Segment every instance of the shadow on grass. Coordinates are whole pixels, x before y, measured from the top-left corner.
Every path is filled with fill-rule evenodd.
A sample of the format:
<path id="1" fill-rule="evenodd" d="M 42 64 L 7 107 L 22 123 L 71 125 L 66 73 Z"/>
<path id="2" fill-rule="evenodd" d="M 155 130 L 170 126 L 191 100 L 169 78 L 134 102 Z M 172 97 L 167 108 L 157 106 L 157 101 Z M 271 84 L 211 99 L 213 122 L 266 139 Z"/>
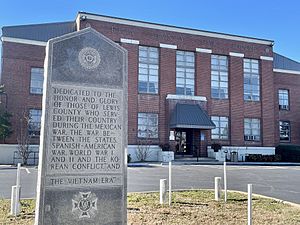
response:
<path id="1" fill-rule="evenodd" d="M 249 200 L 246 198 L 242 198 L 244 199 L 227 199 L 228 202 L 246 202 Z M 252 198 L 252 201 L 256 201 L 260 199 L 254 198 Z"/>
<path id="2" fill-rule="evenodd" d="M 204 203 L 193 203 L 185 202 L 175 201 L 177 202 L 172 202 L 174 203 L 189 206 L 187 207 L 200 206 L 204 206 L 208 207 L 208 204 Z"/>

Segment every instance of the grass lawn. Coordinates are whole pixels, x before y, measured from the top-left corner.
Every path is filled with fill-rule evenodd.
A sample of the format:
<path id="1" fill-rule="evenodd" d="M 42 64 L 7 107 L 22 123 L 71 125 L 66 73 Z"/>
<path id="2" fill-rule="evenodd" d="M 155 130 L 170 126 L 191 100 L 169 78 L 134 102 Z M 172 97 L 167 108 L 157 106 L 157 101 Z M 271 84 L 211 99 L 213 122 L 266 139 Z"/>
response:
<path id="1" fill-rule="evenodd" d="M 167 205 L 163 206 L 159 204 L 159 193 L 139 194 L 128 194 L 128 224 L 136 225 L 147 224 L 165 224 L 188 225 L 196 224 L 213 225 L 217 224 L 222 225 L 232 225 L 247 224 L 247 198 L 246 194 L 234 193 L 228 193 L 228 203 L 214 201 L 214 193 L 211 191 L 187 191 L 183 192 L 173 192 L 173 202 L 171 208 Z M 300 208 L 295 207 L 272 200 L 258 197 L 253 197 L 253 225 L 300 225 Z M 0 224 L 17 224 L 32 225 L 34 220 L 34 200 L 22 200 L 22 214 L 16 218 L 9 216 L 10 201 L 6 200 L 0 200 Z"/>

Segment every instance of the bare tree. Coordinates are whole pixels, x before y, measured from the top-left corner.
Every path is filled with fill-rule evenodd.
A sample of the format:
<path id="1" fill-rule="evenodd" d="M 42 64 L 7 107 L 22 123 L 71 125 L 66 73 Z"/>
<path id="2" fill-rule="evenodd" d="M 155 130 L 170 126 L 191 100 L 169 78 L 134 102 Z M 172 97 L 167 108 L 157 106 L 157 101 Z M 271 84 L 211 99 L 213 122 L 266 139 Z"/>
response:
<path id="1" fill-rule="evenodd" d="M 136 151 L 136 156 L 138 160 L 139 161 L 144 162 L 148 159 L 152 152 L 151 147 L 152 142 L 148 137 L 144 139 L 139 139 Z"/>
<path id="2" fill-rule="evenodd" d="M 28 160 L 29 156 L 31 153 L 30 146 L 31 142 L 31 138 L 32 138 L 29 131 L 30 123 L 30 119 L 31 119 L 29 115 L 26 111 L 27 110 L 23 110 L 19 116 L 19 122 L 17 139 L 18 147 L 18 153 L 22 160 L 22 164 L 25 165 L 27 165 Z"/>

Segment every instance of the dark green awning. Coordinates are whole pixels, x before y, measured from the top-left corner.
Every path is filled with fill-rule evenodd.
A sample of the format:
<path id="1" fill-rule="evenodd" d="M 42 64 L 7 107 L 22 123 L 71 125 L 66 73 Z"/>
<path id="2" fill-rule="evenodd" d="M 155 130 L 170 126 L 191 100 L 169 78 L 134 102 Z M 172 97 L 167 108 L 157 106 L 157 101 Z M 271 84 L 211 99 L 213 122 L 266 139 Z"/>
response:
<path id="1" fill-rule="evenodd" d="M 214 129 L 215 125 L 205 111 L 201 109 L 202 108 L 198 105 L 192 104 L 187 104 L 177 103 L 175 108 L 171 115 L 170 124 L 170 128 L 183 128 L 204 129 Z"/>

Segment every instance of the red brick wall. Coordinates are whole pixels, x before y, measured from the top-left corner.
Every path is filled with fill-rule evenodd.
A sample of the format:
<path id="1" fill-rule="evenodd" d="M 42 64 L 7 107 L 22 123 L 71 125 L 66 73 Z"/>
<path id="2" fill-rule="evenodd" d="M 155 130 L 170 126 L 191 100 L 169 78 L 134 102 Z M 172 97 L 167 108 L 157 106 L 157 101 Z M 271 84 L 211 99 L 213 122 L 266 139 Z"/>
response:
<path id="1" fill-rule="evenodd" d="M 152 29 L 91 20 L 81 21 L 81 29 L 87 26 L 91 26 L 115 42 L 120 42 L 120 38 L 125 38 L 139 40 L 141 45 L 159 47 L 160 43 L 177 45 L 180 50 L 195 51 L 196 48 L 203 48 L 212 49 L 213 54 L 227 55 L 229 60 L 229 100 L 216 100 L 210 98 L 210 61 L 211 54 L 203 53 L 195 53 L 196 61 L 196 74 L 195 85 L 196 95 L 207 97 L 207 110 L 210 115 L 229 116 L 231 134 L 228 141 L 223 141 L 222 144 L 244 145 L 243 126 L 244 117 L 262 118 L 263 145 L 273 146 L 275 133 L 274 122 L 274 96 L 272 62 L 266 61 L 261 61 L 262 102 L 256 103 L 244 103 L 243 96 L 243 58 L 235 57 L 229 57 L 229 52 L 237 52 L 245 54 L 245 58 L 254 58 L 259 59 L 261 55 L 266 56 L 272 56 L 272 47 L 260 44 L 249 43 L 224 39 L 207 37 Z M 166 98 L 167 94 L 176 94 L 176 50 L 160 48 L 159 95 L 138 94 L 138 45 L 120 43 L 128 52 L 128 101 L 129 105 L 128 120 L 128 144 L 136 144 L 137 134 L 137 112 L 150 112 L 159 113 L 159 138 L 157 142 L 163 143 L 168 142 L 169 131 L 168 124 L 168 117 Z M 14 113 L 18 112 L 23 107 L 41 108 L 41 96 L 29 95 L 30 71 L 31 66 L 43 67 L 44 57 L 44 47 L 9 43 L 4 42 L 3 49 L 3 76 L 2 81 L 6 86 L 9 97 L 9 110 Z M 210 143 L 210 132 L 206 132 L 206 140 Z M 10 142 L 15 142 L 15 137 L 11 137 Z M 252 143 L 257 146 L 261 143 Z M 14 127 L 17 121 L 14 119 Z"/>
<path id="2" fill-rule="evenodd" d="M 33 108 L 37 109 L 41 109 L 42 95 L 30 94 L 30 85 L 31 67 L 44 67 L 45 47 L 13 43 L 7 42 L 3 42 L 3 59 L 2 72 L 1 83 L 5 85 L 5 90 L 8 96 L 7 102 L 8 110 L 12 115 L 11 122 L 12 122 L 13 132 L 12 136 L 10 138 L 6 139 L 6 143 L 17 143 L 17 138 L 20 128 L 20 122 L 19 120 L 23 111 L 29 112 L 28 111 Z M 39 141 L 38 138 L 33 141 Z"/>
<path id="3" fill-rule="evenodd" d="M 121 46 L 128 50 L 128 62 L 130 62 L 128 68 L 128 144 L 135 144 L 136 142 L 137 132 L 138 128 L 137 123 L 138 123 L 137 119 L 138 107 L 138 93 L 137 89 L 138 83 L 138 45 L 124 44 L 122 42 Z"/>
<path id="4" fill-rule="evenodd" d="M 119 42 L 121 38 L 134 39 L 140 41 L 140 45 L 153 46 L 159 47 L 159 43 L 172 44 L 177 45 L 179 50 L 195 51 L 195 48 L 205 48 L 212 49 L 214 54 L 220 54 L 229 55 L 229 52 L 237 52 L 244 53 L 246 57 L 259 59 L 261 55 L 273 57 L 272 46 L 262 45 L 263 44 L 248 43 L 239 41 L 235 41 L 224 39 L 208 37 L 203 36 L 180 33 L 168 31 L 158 30 L 149 28 L 137 27 L 132 26 L 100 21 L 93 20 L 87 19 L 89 20 L 81 21 L 80 25 L 81 29 L 90 26 L 100 32 L 104 35 L 113 40 Z"/>
<path id="5" fill-rule="evenodd" d="M 275 72 L 274 75 L 274 94 L 275 92 L 274 98 L 274 102 L 275 122 L 274 126 L 275 134 L 275 143 L 279 145 L 279 120 L 285 121 L 284 120 L 290 121 L 291 131 L 291 139 L 290 144 L 295 144 L 300 145 L 300 75 L 296 75 L 283 73 L 279 73 Z M 289 90 L 289 102 L 290 110 L 286 111 L 287 110 L 279 110 L 278 93 L 278 89 L 285 89 Z M 284 144 L 285 142 L 281 142 Z"/>
<path id="6" fill-rule="evenodd" d="M 274 127 L 273 125 L 275 120 L 274 113 L 274 83 L 273 62 L 271 61 L 261 60 L 261 75 L 262 73 L 261 80 L 261 103 L 262 113 L 261 111 L 262 118 L 261 122 L 262 132 L 262 137 L 263 145 L 266 146 L 274 146 L 274 141 L 275 132 L 273 128 Z"/>
<path id="7" fill-rule="evenodd" d="M 169 135 L 169 120 L 165 118 L 167 118 L 167 114 L 168 112 L 166 108 L 167 105 L 166 100 L 167 94 L 175 94 L 176 92 L 176 50 L 171 49 L 167 49 L 161 48 L 160 51 L 160 72 L 159 76 L 160 76 L 159 84 L 160 90 L 159 89 L 160 98 L 159 131 L 159 138 L 161 143 L 168 143 Z"/>
<path id="8" fill-rule="evenodd" d="M 243 88 L 243 58 L 237 57 L 230 57 L 229 62 L 229 87 L 230 109 L 230 121 L 229 119 L 231 133 L 230 137 L 231 145 L 235 146 L 239 146 L 244 145 L 244 137 L 243 133 L 244 125 L 244 111 Z"/>

